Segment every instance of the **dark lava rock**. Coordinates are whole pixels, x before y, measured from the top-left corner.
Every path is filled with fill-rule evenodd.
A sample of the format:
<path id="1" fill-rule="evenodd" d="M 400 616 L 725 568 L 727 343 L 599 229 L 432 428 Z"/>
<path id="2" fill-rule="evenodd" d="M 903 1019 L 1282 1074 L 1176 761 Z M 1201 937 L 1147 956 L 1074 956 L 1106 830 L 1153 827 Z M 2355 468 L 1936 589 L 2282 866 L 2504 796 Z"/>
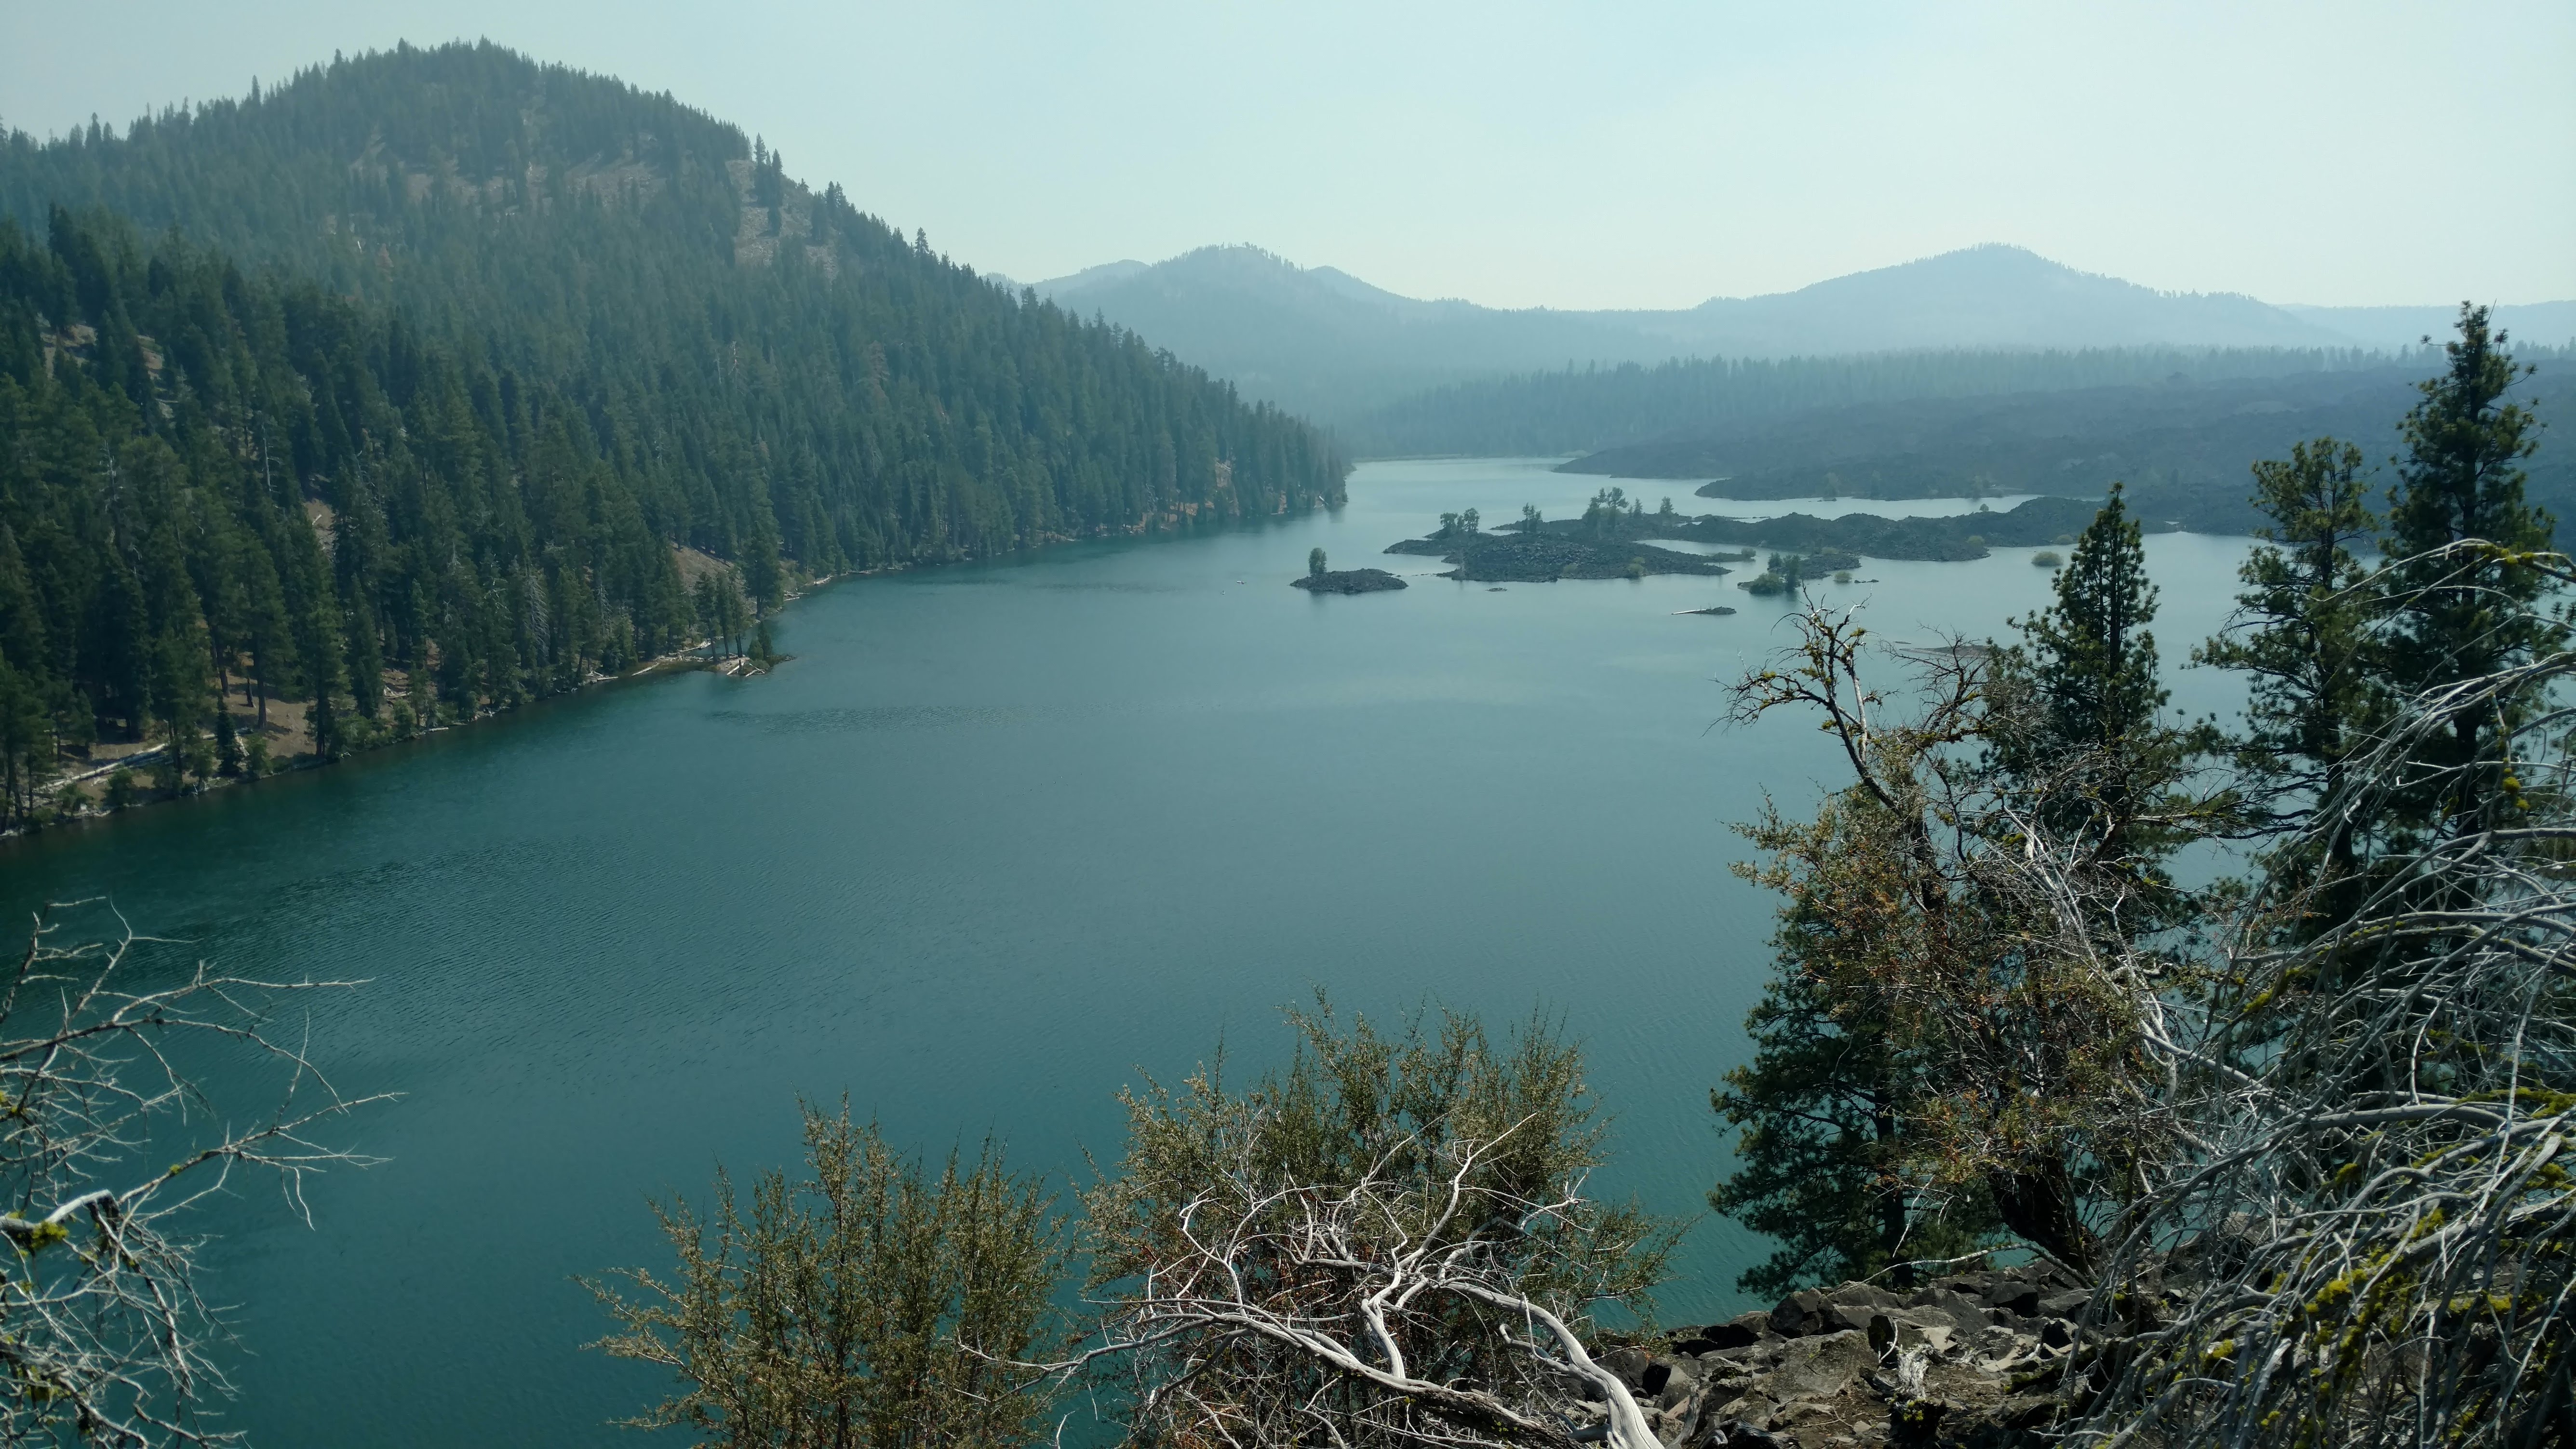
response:
<path id="1" fill-rule="evenodd" d="M 1292 586 L 1320 593 L 1358 594 L 1408 588 L 1404 580 L 1384 570 L 1366 568 L 1306 575 L 1293 581 Z"/>
<path id="2" fill-rule="evenodd" d="M 1676 1346 L 1678 1352 L 1693 1356 L 1752 1346 L 1761 1341 L 1763 1334 L 1756 1315 L 1748 1315 L 1755 1323 L 1743 1319 L 1686 1331 Z"/>
<path id="3" fill-rule="evenodd" d="M 1535 536 L 1484 534 L 1406 540 L 1390 546 L 1386 552 L 1436 556 L 1459 566 L 1446 576 L 1474 582 L 1551 582 L 1563 579 L 1604 579 L 1652 574 L 1724 575 L 1731 571 L 1712 559 L 1631 540 L 1604 540 L 1543 533 Z"/>
<path id="4" fill-rule="evenodd" d="M 2039 1311 L 2042 1316 L 2057 1318 L 2072 1318 L 2080 1314 L 2091 1301 L 2092 1294 L 2086 1291 L 2075 1290 L 2050 1294 L 2039 1299 Z"/>
<path id="5" fill-rule="evenodd" d="M 1661 1341 L 1606 1354 L 1602 1361 L 1638 1392 L 1652 1428 L 1668 1449 L 1730 1449 L 1741 1444 L 1786 1449 L 1868 1449 L 1875 1445 L 1921 1445 L 1949 1449 L 2051 1449 L 2053 1432 L 2079 1405 L 2086 1376 L 2068 1369 L 2084 1362 L 2084 1336 L 2070 1321 L 2089 1297 L 2054 1271 L 2028 1266 L 1953 1274 L 1902 1292 L 1863 1282 L 1792 1293 L 1770 1312 L 1749 1313 L 1729 1323 L 1680 1328 Z M 2019 1307 L 2066 1309 L 2062 1314 L 2018 1313 Z"/>
<path id="6" fill-rule="evenodd" d="M 2038 1316 L 2041 1293 L 2035 1284 L 2005 1280 L 1988 1292 L 1984 1300 L 1990 1306 L 2026 1318 Z"/>
<path id="7" fill-rule="evenodd" d="M 1773 1310 L 1770 1321 L 1773 1330 L 1785 1337 L 1798 1337 L 1823 1330 L 1831 1304 L 1824 1293 L 1810 1289 L 1793 1292 Z"/>

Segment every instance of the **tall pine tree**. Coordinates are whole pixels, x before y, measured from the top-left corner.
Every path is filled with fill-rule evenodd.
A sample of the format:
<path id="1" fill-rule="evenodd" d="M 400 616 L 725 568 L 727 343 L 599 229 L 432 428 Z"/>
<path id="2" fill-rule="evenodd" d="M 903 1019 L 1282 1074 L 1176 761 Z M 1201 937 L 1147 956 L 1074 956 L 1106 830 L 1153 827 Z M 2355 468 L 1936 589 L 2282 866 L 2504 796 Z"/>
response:
<path id="1" fill-rule="evenodd" d="M 2015 623 L 2022 640 L 1994 652 L 1989 691 L 1990 762 L 2007 789 L 2027 799 L 2037 820 L 2059 838 L 2084 844 L 2095 866 L 2109 868 L 2140 889 L 2125 902 L 2124 921 L 2103 923 L 2118 931 L 2151 927 L 2178 904 L 2163 863 L 2192 833 L 2189 808 L 2176 791 L 2187 764 L 2186 736 L 2160 717 L 2168 698 L 2150 625 L 2158 612 L 2158 592 L 2146 573 L 2141 527 L 2128 513 L 2122 488 L 2116 483 L 2054 580 L 2054 604 Z"/>
<path id="2" fill-rule="evenodd" d="M 2367 571 L 2354 551 L 2372 541 L 2380 524 L 2368 506 L 2361 449 L 2329 437 L 2295 445 L 2288 459 L 2256 462 L 2253 500 L 2267 521 L 2239 574 L 2243 585 L 2233 627 L 2195 652 L 2196 661 L 2248 676 L 2245 730 L 2227 743 L 2251 829 L 2284 842 L 2265 853 L 2266 877 L 2285 891 L 2314 897 L 2295 913 L 2300 920 L 2326 922 L 2343 918 L 2374 823 L 2346 794 L 2348 766 L 2388 715 L 2389 698 L 2372 644 L 2375 603 L 2364 588 Z M 2306 830 L 2320 808 L 2332 811 L 2321 833 Z"/>
<path id="3" fill-rule="evenodd" d="M 2523 461 L 2538 447 L 2538 420 L 2506 394 L 2532 370 L 2516 364 L 2485 308 L 2463 304 L 2444 373 L 2422 384 L 2423 399 L 2407 414 L 2382 550 L 2394 565 L 2382 591 L 2393 625 L 2379 668 L 2394 687 L 2418 695 L 2513 668 L 2565 643 L 2566 627 L 2534 608 L 2548 582 L 2531 559 L 2552 546 L 2553 519 L 2525 501 Z M 2419 788 L 2393 804 L 2398 827 L 2415 833 L 2471 832 L 2507 823 L 2519 812 L 2519 792 L 2505 785 L 2500 742 L 2539 702 L 2527 691 L 2452 713 L 2446 736 L 2423 745 Z"/>

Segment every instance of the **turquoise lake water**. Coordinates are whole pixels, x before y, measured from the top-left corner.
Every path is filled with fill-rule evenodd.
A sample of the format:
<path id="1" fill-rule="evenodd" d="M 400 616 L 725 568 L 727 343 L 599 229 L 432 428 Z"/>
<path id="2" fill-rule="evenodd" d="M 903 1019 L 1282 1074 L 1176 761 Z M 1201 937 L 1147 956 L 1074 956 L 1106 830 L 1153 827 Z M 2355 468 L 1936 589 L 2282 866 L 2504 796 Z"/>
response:
<path id="1" fill-rule="evenodd" d="M 1518 459 L 1369 464 L 1340 512 L 1197 537 L 1069 545 L 1006 561 L 839 582 L 794 605 L 776 631 L 794 662 L 752 681 L 693 674 L 619 684 L 340 765 L 0 847 L 0 906 L 107 892 L 134 926 L 241 975 L 368 978 L 314 1010 L 314 1049 L 347 1091 L 400 1091 L 341 1138 L 388 1161 L 315 1184 L 308 1230 L 254 1182 L 208 1219 L 211 1294 L 239 1306 L 238 1422 L 265 1446 L 650 1443 L 607 1424 L 659 1395 L 658 1375 L 580 1351 L 608 1326 L 573 1275 L 666 1261 L 645 1200 L 795 1157 L 798 1097 L 849 1098 L 900 1142 L 936 1153 L 996 1133 L 1016 1164 L 1065 1174 L 1120 1147 L 1115 1091 L 1144 1073 L 1177 1079 L 1221 1041 L 1245 1073 L 1285 1054 L 1276 1010 L 1328 987 L 1339 1006 L 1389 1014 L 1433 1000 L 1510 1021 L 1547 1008 L 1588 1044 L 1593 1087 L 1616 1120 L 1616 1158 L 1596 1186 L 1689 1216 L 1727 1160 L 1707 1091 L 1747 1050 L 1740 1024 L 1766 972 L 1770 904 L 1726 870 L 1764 793 L 1802 810 L 1835 775 L 1810 720 L 1725 729 L 1722 683 L 1787 640 L 1779 608 L 1710 578 L 1466 586 L 1430 577 L 1436 561 L 1378 551 L 1464 506 L 1500 522 L 1530 502 L 1561 518 L 1605 482 Z M 2048 572 L 2012 549 L 1971 564 L 1872 562 L 1826 597 L 1861 604 L 1883 636 L 1986 635 L 2046 601 Z M 2245 540 L 2151 536 L 2169 669 L 2224 617 Z M 1742 1310 L 1731 1279 L 1759 1247 L 1721 1219 L 1693 1228 L 1663 1304 L 1680 1322 Z M 1415 574 L 1406 592 L 1316 599 L 1287 587 L 1319 544 L 1336 565 Z M 1688 511 L 1952 512 L 1963 504 L 1720 504 L 1664 483 L 1627 483 Z M 2173 668 L 2177 709 L 2223 707 L 2226 681 Z M 259 1083 L 213 1082 L 217 1098 L 244 1116 L 266 1107 Z M 1735 617 L 1673 616 L 1715 602 Z"/>

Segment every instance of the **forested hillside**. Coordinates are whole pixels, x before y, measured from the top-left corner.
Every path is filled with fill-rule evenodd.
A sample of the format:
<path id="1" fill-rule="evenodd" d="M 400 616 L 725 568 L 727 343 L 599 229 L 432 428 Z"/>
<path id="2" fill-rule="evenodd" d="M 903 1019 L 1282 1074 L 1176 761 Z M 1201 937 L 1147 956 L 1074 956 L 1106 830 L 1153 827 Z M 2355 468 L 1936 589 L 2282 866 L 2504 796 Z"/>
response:
<path id="1" fill-rule="evenodd" d="M 2383 367 L 2357 371 L 2323 371 L 2268 378 L 2169 379 L 2140 385 L 1963 397 L 1930 397 L 1864 402 L 1602 451 L 1565 465 L 1567 471 L 1630 477 L 1714 478 L 1700 494 L 1737 499 L 1826 497 L 1911 498 L 2036 493 L 2095 499 L 2121 481 L 2150 526 L 2218 533 L 2247 533 L 2260 521 L 2246 489 L 2250 463 L 2322 434 L 2353 440 L 2374 465 L 2391 455 L 2401 442 L 2393 421 L 2419 391 L 2411 368 Z M 2524 349 L 2544 359 L 2510 393 L 2547 422 L 2563 420 L 2576 405 L 2576 368 L 2545 349 Z M 2561 514 L 2576 504 L 2576 462 L 2564 449 L 2543 449 L 2530 465 L 2529 496 Z"/>
<path id="2" fill-rule="evenodd" d="M 1379 408 L 1349 426 L 1345 435 L 1361 452 L 1375 455 L 1580 453 L 1656 440 L 1724 435 L 1850 405 L 1913 399 L 1967 398 L 2153 383 L 2179 375 L 2203 381 L 2344 371 L 2389 365 L 2389 358 L 2354 351 L 2274 349 L 2103 348 L 2068 351 L 1965 349 L 1781 358 L 1721 357 L 1640 365 L 1574 368 L 1440 387 Z"/>
<path id="3" fill-rule="evenodd" d="M 61 744 L 167 735 L 175 756 L 218 767 L 270 701 L 311 701 L 308 745 L 324 755 L 373 729 L 465 715 L 564 687 L 727 627 L 721 594 L 737 586 L 765 610 L 805 577 L 1002 551 L 1055 537 L 1300 511 L 1338 498 L 1345 467 L 1320 435 L 1116 329 L 998 289 L 826 191 L 808 192 L 764 146 L 675 102 L 484 45 L 335 60 L 267 93 L 41 143 L 19 134 L 0 142 L 0 672 L 12 818 L 28 812 Z M 684 585 L 681 546 L 732 565 Z M 213 707 L 225 685 L 242 685 L 241 722 Z"/>

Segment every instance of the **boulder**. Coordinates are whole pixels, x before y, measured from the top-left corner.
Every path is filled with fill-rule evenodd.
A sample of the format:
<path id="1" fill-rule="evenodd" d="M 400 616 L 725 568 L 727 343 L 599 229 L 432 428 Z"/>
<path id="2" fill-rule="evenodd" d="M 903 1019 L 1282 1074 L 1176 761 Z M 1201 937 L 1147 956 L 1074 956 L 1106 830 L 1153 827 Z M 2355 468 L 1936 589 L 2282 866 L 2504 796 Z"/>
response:
<path id="1" fill-rule="evenodd" d="M 1773 1310 L 1769 1321 L 1772 1329 L 1784 1337 L 1795 1338 L 1824 1331 L 1831 1302 L 1824 1293 L 1811 1289 L 1793 1292 Z"/>
<path id="2" fill-rule="evenodd" d="M 2089 1291 L 2075 1290 L 2044 1295 L 2039 1301 L 2039 1316 L 2054 1318 L 2075 1318 L 2083 1313 L 2093 1296 Z"/>
<path id="3" fill-rule="evenodd" d="M 1725 1323 L 1680 1331 L 1676 1337 L 1675 1352 L 1694 1357 L 1753 1346 L 1771 1332 L 1769 1314 L 1756 1312 Z"/>
<path id="4" fill-rule="evenodd" d="M 1647 1370 L 1654 1365 L 1654 1358 L 1643 1348 L 1631 1346 L 1621 1348 L 1600 1357 L 1600 1364 L 1634 1391 L 1643 1390 Z"/>
<path id="5" fill-rule="evenodd" d="M 1989 1323 L 1989 1309 L 1983 1301 L 1950 1288 L 1932 1287 L 1917 1291 L 1907 1302 L 1908 1309 L 1918 1313 L 1936 1315 L 1936 1321 L 1945 1320 L 1956 1330 L 1965 1331 Z"/>
<path id="6" fill-rule="evenodd" d="M 1991 1308 L 1998 1309 L 2026 1318 L 2038 1316 L 2041 1293 L 2037 1285 L 2003 1278 L 1988 1288 L 1984 1296 L 1985 1303 Z"/>

